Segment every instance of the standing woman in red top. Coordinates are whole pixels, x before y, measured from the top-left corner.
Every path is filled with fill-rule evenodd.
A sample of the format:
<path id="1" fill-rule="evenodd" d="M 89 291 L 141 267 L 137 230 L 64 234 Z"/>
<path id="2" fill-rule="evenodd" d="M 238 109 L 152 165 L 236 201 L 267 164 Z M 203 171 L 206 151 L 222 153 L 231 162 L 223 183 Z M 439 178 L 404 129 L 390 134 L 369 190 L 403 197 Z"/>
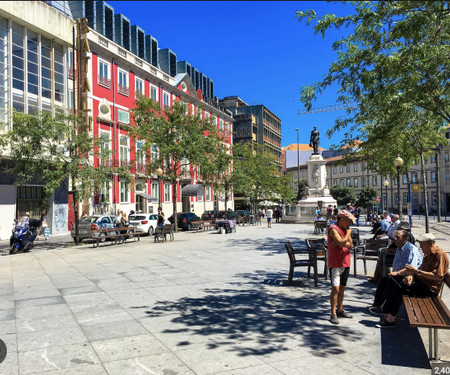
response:
<path id="1" fill-rule="evenodd" d="M 350 227 L 353 223 L 355 218 L 349 211 L 343 210 L 338 213 L 337 222 L 330 226 L 328 230 L 327 240 L 328 244 L 328 266 L 330 270 L 332 288 L 330 296 L 331 314 L 330 322 L 334 324 L 339 324 L 338 317 L 351 318 L 353 316 L 343 310 L 343 305 L 344 293 L 346 286 L 350 268 L 351 258 L 350 250 L 353 246 Z"/>

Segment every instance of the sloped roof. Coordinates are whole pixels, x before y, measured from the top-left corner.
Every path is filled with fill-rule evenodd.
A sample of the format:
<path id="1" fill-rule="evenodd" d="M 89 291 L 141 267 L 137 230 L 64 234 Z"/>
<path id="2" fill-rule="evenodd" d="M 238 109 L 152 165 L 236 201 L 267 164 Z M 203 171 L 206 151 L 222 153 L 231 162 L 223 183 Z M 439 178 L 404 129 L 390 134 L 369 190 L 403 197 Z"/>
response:
<path id="1" fill-rule="evenodd" d="M 294 144 L 290 144 L 290 145 L 283 148 L 282 150 L 285 151 L 298 151 L 296 150 L 303 151 L 312 151 L 312 147 L 311 147 L 307 144 L 298 144 L 300 145 Z M 321 151 L 325 151 L 327 150 L 319 146 L 319 150 Z"/>

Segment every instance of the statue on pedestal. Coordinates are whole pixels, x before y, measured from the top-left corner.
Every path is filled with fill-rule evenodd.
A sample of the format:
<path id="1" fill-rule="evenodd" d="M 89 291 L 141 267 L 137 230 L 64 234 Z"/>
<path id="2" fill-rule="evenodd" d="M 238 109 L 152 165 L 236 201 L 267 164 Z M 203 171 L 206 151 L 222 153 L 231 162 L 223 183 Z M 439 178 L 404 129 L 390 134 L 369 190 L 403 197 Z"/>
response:
<path id="1" fill-rule="evenodd" d="M 312 147 L 313 147 L 313 155 L 315 155 L 319 154 L 319 146 L 320 134 L 315 125 L 314 128 L 311 132 L 310 137 L 310 141 L 309 146 Z"/>

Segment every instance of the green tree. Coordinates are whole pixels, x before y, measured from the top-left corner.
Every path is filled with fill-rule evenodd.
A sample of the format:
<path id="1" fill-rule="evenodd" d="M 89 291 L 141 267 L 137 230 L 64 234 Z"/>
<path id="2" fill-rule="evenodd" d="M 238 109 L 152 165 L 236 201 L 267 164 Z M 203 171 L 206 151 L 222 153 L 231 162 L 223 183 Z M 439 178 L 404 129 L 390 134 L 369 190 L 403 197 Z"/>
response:
<path id="1" fill-rule="evenodd" d="M 53 117 L 47 112 L 37 116 L 17 112 L 13 112 L 13 128 L 0 136 L 0 144 L 3 153 L 13 160 L 11 171 L 17 175 L 16 185 L 22 185 L 37 177 L 45 184 L 45 190 L 47 198 L 67 180 L 71 183 L 75 216 L 75 243 L 79 244 L 78 219 L 78 202 L 83 199 L 99 192 L 99 188 L 103 183 L 111 181 L 112 174 L 116 172 L 130 181 L 129 167 L 115 167 L 113 163 L 106 163 L 101 169 L 94 164 L 98 160 L 110 160 L 111 154 L 108 147 L 104 147 L 104 143 L 109 141 L 94 136 L 91 132 L 87 131 L 81 118 L 58 113 Z"/>
<path id="2" fill-rule="evenodd" d="M 362 139 L 361 149 L 372 170 L 378 171 L 383 175 L 396 175 L 392 160 L 399 155 L 406 161 L 401 172 L 406 171 L 420 157 L 426 155 L 426 149 L 436 144 L 437 136 L 450 120 L 450 96 L 448 46 L 450 35 L 450 9 L 448 1 L 361 2 L 353 2 L 354 13 L 341 17 L 329 13 L 319 19 L 314 11 L 296 12 L 300 21 L 306 18 L 306 23 L 315 22 L 314 31 L 323 35 L 331 28 L 347 27 L 351 31 L 345 36 L 333 43 L 333 48 L 339 53 L 321 82 L 301 88 L 301 99 L 307 109 L 311 108 L 313 100 L 327 88 L 334 84 L 338 85 L 338 101 L 342 103 L 355 102 L 357 107 L 347 111 L 347 115 L 337 120 L 334 127 L 329 130 L 328 136 L 341 129 L 346 129 L 341 145 L 345 145 L 357 139 Z M 418 132 L 422 135 L 420 156 L 410 142 Z M 388 138 L 390 143 L 382 142 Z"/>
<path id="3" fill-rule="evenodd" d="M 330 190 L 330 193 L 333 198 L 337 201 L 338 205 L 345 205 L 348 203 L 352 203 L 356 202 L 357 199 L 356 194 L 353 188 L 345 186 L 338 185 L 334 185 Z"/>
<path id="4" fill-rule="evenodd" d="M 297 197 L 297 201 L 301 200 L 306 194 L 308 186 L 308 181 L 305 179 L 301 179 L 299 182 Z"/>
<path id="5" fill-rule="evenodd" d="M 212 171 L 209 168 L 211 160 L 216 160 L 223 148 L 219 146 L 221 139 L 216 127 L 212 122 L 212 118 L 202 119 L 198 114 L 192 115 L 188 113 L 188 109 L 186 104 L 175 101 L 172 107 L 166 106 L 161 112 L 160 103 L 143 96 L 136 101 L 136 107 L 131 111 L 136 126 L 129 126 L 129 132 L 132 138 L 143 142 L 143 150 L 150 150 L 153 145 L 157 146 L 158 151 L 156 156 L 147 163 L 147 173 L 151 174 L 160 167 L 163 171 L 163 179 L 172 183 L 172 198 L 174 219 L 177 217 L 177 200 L 179 185 L 177 180 L 182 168 L 199 166 L 201 171 L 205 167 L 205 174 Z M 176 230 L 178 220 L 174 220 Z"/>
<path id="6" fill-rule="evenodd" d="M 371 187 L 364 187 L 360 191 L 356 205 L 361 207 L 368 208 L 377 205 L 377 201 L 373 199 L 377 196 L 377 191 L 375 188 Z"/>
<path id="7" fill-rule="evenodd" d="M 287 177 L 281 177 L 278 168 L 276 164 L 274 155 L 264 150 L 260 147 L 256 150 L 252 150 L 248 145 L 239 143 L 233 146 L 233 184 L 235 194 L 239 194 L 250 198 L 254 205 L 261 201 L 268 199 L 277 200 L 291 198 L 293 194 L 292 190 L 288 187 Z"/>

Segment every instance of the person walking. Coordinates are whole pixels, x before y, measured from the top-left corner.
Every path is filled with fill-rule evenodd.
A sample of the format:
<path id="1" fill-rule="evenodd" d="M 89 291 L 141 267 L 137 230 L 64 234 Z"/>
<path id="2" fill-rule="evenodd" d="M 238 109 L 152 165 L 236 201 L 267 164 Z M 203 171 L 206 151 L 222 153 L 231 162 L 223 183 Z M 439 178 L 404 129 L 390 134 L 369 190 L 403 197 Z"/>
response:
<path id="1" fill-rule="evenodd" d="M 350 250 L 353 246 L 350 227 L 356 219 L 348 210 L 343 210 L 338 213 L 336 223 L 330 226 L 327 233 L 328 251 L 328 266 L 330 269 L 330 276 L 332 288 L 330 295 L 331 316 L 329 321 L 333 324 L 339 324 L 338 317 L 349 318 L 353 317 L 343 309 L 344 292 L 347 284 L 351 260 Z"/>
<path id="2" fill-rule="evenodd" d="M 271 228 L 273 214 L 273 210 L 269 207 L 266 212 L 267 218 L 268 227 Z"/>

